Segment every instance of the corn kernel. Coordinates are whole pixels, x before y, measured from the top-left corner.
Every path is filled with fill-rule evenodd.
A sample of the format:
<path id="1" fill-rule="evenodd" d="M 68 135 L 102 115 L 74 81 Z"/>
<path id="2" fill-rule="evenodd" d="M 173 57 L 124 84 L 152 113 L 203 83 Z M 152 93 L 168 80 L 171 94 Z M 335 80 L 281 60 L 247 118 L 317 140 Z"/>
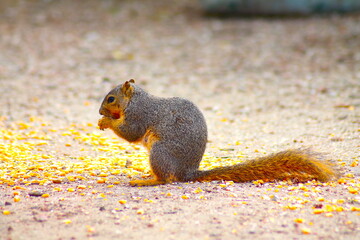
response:
<path id="1" fill-rule="evenodd" d="M 65 219 L 64 221 L 63 219 L 63 223 L 68 224 L 72 223 L 73 222 L 69 219 Z"/>
<path id="2" fill-rule="evenodd" d="M 355 207 L 353 206 L 349 209 L 352 211 L 360 211 L 360 207 Z"/>
<path id="3" fill-rule="evenodd" d="M 43 198 L 48 198 L 50 195 L 47 193 L 43 194 L 40 196 Z"/>
<path id="4" fill-rule="evenodd" d="M 146 212 L 142 209 L 138 209 L 136 213 L 139 215 L 145 214 L 143 213 Z"/>
<path id="5" fill-rule="evenodd" d="M 298 218 L 294 219 L 294 222 L 299 223 L 303 223 L 304 221 L 305 220 L 301 218 Z"/>
<path id="6" fill-rule="evenodd" d="M 198 194 L 199 193 L 203 192 L 203 191 L 199 186 L 198 188 L 194 190 L 194 193 Z"/>
<path id="7" fill-rule="evenodd" d="M 322 209 L 314 209 L 313 212 L 313 214 L 320 214 L 324 212 L 324 210 Z"/>
<path id="8" fill-rule="evenodd" d="M 86 226 L 87 232 L 92 233 L 96 232 L 95 231 L 95 229 L 94 228 L 90 226 Z"/>
<path id="9" fill-rule="evenodd" d="M 356 189 L 350 186 L 349 188 L 348 186 L 348 189 L 349 193 L 354 194 L 358 194 L 358 189 Z"/>
<path id="10" fill-rule="evenodd" d="M 301 229 L 302 234 L 310 234 L 311 232 L 312 231 L 308 228 L 305 228 L 305 227 Z"/>
<path id="11" fill-rule="evenodd" d="M 101 184 L 106 182 L 106 179 L 105 178 L 101 178 L 97 180 L 98 181 L 96 182 Z"/>
<path id="12" fill-rule="evenodd" d="M 12 213 L 8 210 L 4 210 L 3 213 L 3 215 L 10 215 Z"/>

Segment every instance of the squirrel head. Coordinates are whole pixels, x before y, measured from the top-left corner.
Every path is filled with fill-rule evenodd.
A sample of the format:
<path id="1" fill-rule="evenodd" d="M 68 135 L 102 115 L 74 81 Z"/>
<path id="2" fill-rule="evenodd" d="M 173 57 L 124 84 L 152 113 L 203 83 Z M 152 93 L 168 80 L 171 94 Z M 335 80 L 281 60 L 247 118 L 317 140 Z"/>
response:
<path id="1" fill-rule="evenodd" d="M 110 91 L 106 96 L 103 101 L 99 110 L 100 115 L 101 115 L 115 119 L 119 119 L 123 113 L 130 100 L 133 95 L 135 87 L 132 85 L 136 82 L 132 79 L 129 80 L 124 83 L 119 85 Z"/>

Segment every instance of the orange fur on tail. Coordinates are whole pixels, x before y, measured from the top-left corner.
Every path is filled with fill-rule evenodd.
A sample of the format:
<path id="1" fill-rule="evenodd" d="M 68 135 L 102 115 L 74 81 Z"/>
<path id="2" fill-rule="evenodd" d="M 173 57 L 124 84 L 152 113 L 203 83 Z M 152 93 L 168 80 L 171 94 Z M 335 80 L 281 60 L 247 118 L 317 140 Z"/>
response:
<path id="1" fill-rule="evenodd" d="M 246 182 L 256 180 L 272 181 L 281 180 L 292 180 L 298 182 L 305 182 L 311 180 L 317 180 L 323 182 L 333 180 L 339 176 L 339 172 L 330 161 L 325 161 L 321 159 L 321 155 L 307 150 L 296 149 L 284 151 L 278 153 L 248 161 L 247 162 L 231 166 L 221 167 L 206 171 L 200 171 L 196 181 L 229 180 L 227 181 L 242 182 Z"/>

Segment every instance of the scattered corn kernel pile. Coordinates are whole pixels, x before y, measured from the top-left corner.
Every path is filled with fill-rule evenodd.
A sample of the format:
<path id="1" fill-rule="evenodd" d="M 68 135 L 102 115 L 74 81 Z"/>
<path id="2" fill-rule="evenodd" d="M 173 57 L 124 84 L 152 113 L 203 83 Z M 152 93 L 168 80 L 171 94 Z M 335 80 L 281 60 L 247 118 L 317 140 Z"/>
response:
<path id="1" fill-rule="evenodd" d="M 109 137 L 112 133 L 107 135 L 103 132 L 97 130 L 93 124 L 70 125 L 69 127 L 61 128 L 52 125 L 37 117 L 31 117 L 28 122 L 10 122 L 3 118 L 0 119 L 0 184 L 14 185 L 23 184 L 38 184 L 42 185 L 50 183 L 59 183 L 67 181 L 95 180 L 99 183 L 109 183 L 113 182 L 118 183 L 116 175 L 125 175 L 129 177 L 149 173 L 148 157 L 145 149 L 137 145 L 126 143 L 115 136 Z M 205 156 L 201 166 L 207 168 L 221 165 L 224 163 L 213 157 Z M 231 160 L 227 159 L 225 164 L 233 164 Z"/>
<path id="2" fill-rule="evenodd" d="M 0 184 L 11 185 L 21 185 L 58 183 L 80 181 L 95 181 L 99 183 L 120 184 L 118 175 L 126 176 L 130 178 L 139 175 L 149 174 L 149 168 L 148 157 L 145 149 L 140 146 L 128 143 L 115 136 L 108 135 L 96 129 L 94 125 L 89 123 L 77 125 L 73 124 L 64 128 L 53 126 L 40 118 L 31 117 L 28 122 L 9 122 L 4 118 L 0 118 Z M 350 194 L 359 194 L 360 188 L 359 178 L 354 178 L 353 174 L 347 174 L 336 182 L 324 183 L 309 183 L 312 188 L 301 185 L 296 187 L 291 185 L 275 185 L 275 191 L 284 187 L 289 187 L 288 191 L 303 191 L 307 192 L 320 191 L 317 185 L 334 186 L 341 183 Z M 243 156 L 237 156 L 233 159 L 226 157 L 224 161 L 213 156 L 205 155 L 200 168 L 210 168 L 238 163 Z M 295 199 L 297 203 L 284 207 L 291 210 L 301 208 L 304 199 Z M 349 165 L 353 167 L 358 167 L 358 159 L 354 159 Z M 263 184 L 262 180 L 252 182 L 256 185 Z M 339 161 L 339 165 L 344 166 L 344 162 Z M 317 209 L 316 213 L 321 213 Z"/>
<path id="3" fill-rule="evenodd" d="M 19 122 L 9 123 L 1 118 L 0 125 L 0 184 L 6 184 L 10 185 L 19 184 L 32 184 L 36 183 L 41 185 L 52 182 L 59 183 L 63 181 L 71 181 L 91 179 L 96 179 L 100 182 L 106 182 L 110 176 L 121 174 L 125 174 L 131 176 L 141 173 L 146 173 L 149 169 L 146 165 L 146 153 L 137 146 L 128 144 L 105 136 L 91 124 L 78 125 L 74 125 L 64 128 L 57 128 L 49 124 L 38 118 L 32 117 L 29 122 Z M 70 153 L 67 153 L 67 148 Z"/>
<path id="4" fill-rule="evenodd" d="M 93 124 L 74 124 L 67 127 L 54 126 L 37 117 L 32 117 L 26 122 L 10 122 L 4 118 L 0 118 L 0 185 L 12 186 L 14 202 L 22 202 L 17 189 L 26 189 L 22 186 L 35 184 L 42 185 L 57 183 L 76 182 L 77 186 L 67 188 L 66 192 L 74 192 L 82 196 L 86 195 L 82 190 L 89 190 L 96 198 L 106 199 L 106 194 L 92 189 L 91 183 L 106 184 L 108 189 L 124 180 L 120 176 L 133 177 L 137 175 L 145 175 L 149 173 L 148 157 L 146 151 L 140 146 L 126 143 L 111 133 L 99 131 Z M 274 202 L 284 211 L 289 211 L 301 213 L 306 209 L 313 215 L 330 218 L 343 212 L 353 213 L 360 217 L 360 208 L 357 204 L 360 187 L 360 179 L 354 177 L 352 173 L 347 173 L 341 178 L 334 182 L 324 183 L 313 181 L 307 183 L 294 185 L 287 182 L 265 183 L 261 180 L 251 182 L 255 186 L 263 186 L 257 190 L 263 200 Z M 243 156 L 238 152 L 235 157 L 224 156 L 219 158 L 206 154 L 201 164 L 202 169 L 238 163 Z M 208 199 L 204 190 L 199 187 L 176 197 L 171 193 L 160 193 L 166 198 L 171 198 L 183 201 L 194 199 L 205 201 Z M 339 185 L 349 197 L 341 198 L 322 198 L 322 191 Z M 238 194 L 233 191 L 236 185 L 231 181 L 217 183 L 217 188 L 222 190 L 231 198 L 238 199 Z M 312 234 L 312 221 L 308 219 L 299 217 L 294 219 L 295 224 L 300 224 L 300 233 L 305 234 Z M 236 209 L 240 206 L 249 204 L 249 201 L 233 201 L 230 206 Z M 351 168 L 358 167 L 358 159 L 354 159 L 349 165 L 339 160 L 339 165 L 347 165 Z M 134 198 L 118 199 L 119 206 L 128 204 Z M 142 215 L 147 214 L 143 208 L 136 209 L 136 215 Z M 53 191 L 65 191 L 64 185 L 54 187 Z M 47 198 L 52 196 L 48 193 L 39 193 L 38 197 Z M 4 208 L 1 215 L 11 215 L 12 211 Z M 147 203 L 156 204 L 157 200 L 147 199 L 142 200 Z M 63 224 L 72 224 L 72 219 L 63 219 Z M 226 152 L 234 149 L 223 148 L 217 151 Z M 88 232 L 94 232 L 93 228 L 89 225 Z M 355 225 L 349 219 L 349 226 Z M 142 197 L 135 197 L 138 202 Z M 29 195 L 37 193 L 30 191 Z M 65 199 L 60 197 L 59 202 Z M 235 216 L 239 212 L 233 212 Z"/>

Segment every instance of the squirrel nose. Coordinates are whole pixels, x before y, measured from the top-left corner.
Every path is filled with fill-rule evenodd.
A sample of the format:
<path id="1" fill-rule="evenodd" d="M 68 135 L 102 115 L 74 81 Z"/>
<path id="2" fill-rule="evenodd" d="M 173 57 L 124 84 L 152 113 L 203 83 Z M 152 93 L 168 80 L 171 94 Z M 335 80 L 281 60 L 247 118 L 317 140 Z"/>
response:
<path id="1" fill-rule="evenodd" d="M 106 114 L 106 110 L 105 109 L 101 107 L 99 110 L 99 114 L 101 115 L 105 115 Z"/>

